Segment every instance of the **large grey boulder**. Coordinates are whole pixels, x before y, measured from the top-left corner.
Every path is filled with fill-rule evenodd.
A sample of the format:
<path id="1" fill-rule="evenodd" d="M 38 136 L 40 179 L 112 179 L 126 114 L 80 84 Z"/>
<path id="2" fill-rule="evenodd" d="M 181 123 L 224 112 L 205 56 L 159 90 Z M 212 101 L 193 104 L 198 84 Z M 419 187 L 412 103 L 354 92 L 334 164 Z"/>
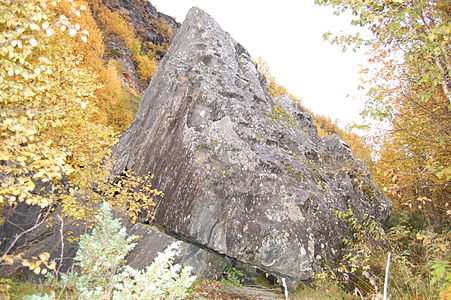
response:
<path id="1" fill-rule="evenodd" d="M 348 146 L 336 136 L 320 138 L 310 116 L 300 110 L 292 99 L 286 96 L 276 99 L 269 96 L 250 56 L 243 47 L 232 39 L 207 13 L 193 7 L 180 28 L 143 97 L 134 123 L 123 134 L 115 149 L 116 161 L 114 172 L 118 174 L 127 169 L 132 169 L 139 175 L 150 173 L 155 174 L 154 185 L 166 194 L 159 199 L 155 211 L 155 222 L 166 231 L 192 243 L 257 267 L 270 273 L 296 281 L 311 278 L 313 262 L 321 257 L 336 255 L 340 242 L 347 232 L 346 225 L 334 215 L 334 211 L 346 211 L 351 207 L 358 217 L 368 214 L 379 220 L 384 220 L 390 212 L 391 204 L 373 184 L 362 163 L 354 158 Z"/>

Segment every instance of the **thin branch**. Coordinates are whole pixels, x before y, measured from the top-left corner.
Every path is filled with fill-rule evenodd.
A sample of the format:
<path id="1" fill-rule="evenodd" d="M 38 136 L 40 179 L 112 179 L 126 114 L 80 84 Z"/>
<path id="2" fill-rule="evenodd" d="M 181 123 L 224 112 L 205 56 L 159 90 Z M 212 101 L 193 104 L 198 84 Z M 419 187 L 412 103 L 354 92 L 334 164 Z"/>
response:
<path id="1" fill-rule="evenodd" d="M 387 300 L 388 298 L 388 284 L 389 274 L 389 270 L 391 254 L 390 252 L 388 253 L 387 262 L 385 275 L 384 288 L 384 300 Z"/>
<path id="2" fill-rule="evenodd" d="M 40 213 L 37 218 L 36 222 L 33 226 L 28 229 L 24 231 L 19 234 L 17 234 L 14 240 L 4 253 L 1 258 L 1 260 L 5 260 L 4 259 L 15 245 L 20 238 L 24 235 L 32 231 L 41 225 L 46 219 L 50 211 L 51 207 L 51 205 L 50 204 L 46 212 L 42 218 L 41 220 L 41 216 L 42 214 Z"/>
<path id="3" fill-rule="evenodd" d="M 57 216 L 61 223 L 60 224 L 60 229 L 61 247 L 60 262 L 57 269 L 55 273 L 56 273 L 56 277 L 58 278 L 59 272 L 63 262 L 64 246 L 64 234 L 63 236 L 64 221 L 58 213 Z"/>
<path id="4" fill-rule="evenodd" d="M 451 95 L 450 91 L 448 87 L 448 75 L 447 75 L 445 70 L 444 69 L 441 65 L 438 59 L 436 59 L 435 62 L 440 71 L 442 71 L 443 75 L 443 83 L 441 84 L 443 91 L 445 95 L 448 100 L 448 103 L 451 104 Z"/>

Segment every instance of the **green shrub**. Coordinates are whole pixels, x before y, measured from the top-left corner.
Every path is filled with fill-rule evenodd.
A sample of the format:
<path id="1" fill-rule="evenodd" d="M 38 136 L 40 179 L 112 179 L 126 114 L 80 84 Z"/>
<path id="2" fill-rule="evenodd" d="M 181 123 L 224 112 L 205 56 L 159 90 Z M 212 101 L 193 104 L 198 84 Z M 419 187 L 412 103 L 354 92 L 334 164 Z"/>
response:
<path id="1" fill-rule="evenodd" d="M 368 218 L 359 221 L 351 211 L 342 213 L 336 212 L 338 217 L 347 223 L 351 234 L 350 238 L 343 239 L 343 255 L 338 262 L 327 262 L 323 267 L 326 271 L 315 276 L 320 279 L 332 280 L 343 287 L 345 291 L 349 292 L 353 289 L 358 290 L 361 295 L 378 297 L 383 289 L 387 253 L 391 252 L 388 293 L 392 299 L 449 299 L 451 292 L 451 281 L 449 255 L 450 234 L 449 230 L 436 230 L 418 212 L 397 211 L 391 217 L 389 223 L 389 229 L 384 233 L 375 222 Z"/>
<path id="2" fill-rule="evenodd" d="M 54 296 L 55 295 L 43 294 L 34 294 L 30 295 L 27 295 L 21 298 L 24 300 L 51 300 L 55 299 Z"/>
<path id="3" fill-rule="evenodd" d="M 230 284 L 234 286 L 241 286 L 243 282 L 245 275 L 244 273 L 232 267 L 229 267 L 224 270 L 224 275 L 223 273 L 224 278 L 221 281 L 221 283 L 228 284 Z"/>
<path id="4" fill-rule="evenodd" d="M 124 265 L 126 256 L 135 246 L 135 237 L 129 237 L 118 219 L 113 218 L 112 212 L 107 203 L 103 203 L 100 210 L 100 214 L 96 216 L 97 225 L 90 234 L 80 236 L 80 247 L 75 257 L 78 262 L 74 265 L 79 268 L 79 272 L 70 273 L 61 275 L 61 281 L 57 284 L 62 287 L 74 287 L 78 293 L 78 299 L 184 299 L 187 295 L 189 289 L 196 277 L 191 275 L 191 268 L 173 264 L 174 257 L 178 252 L 179 243 L 173 243 L 163 252 L 158 254 L 153 263 L 144 270 L 139 271 Z"/>
<path id="5" fill-rule="evenodd" d="M 171 245 L 163 252 L 156 257 L 153 263 L 144 270 L 139 271 L 128 266 L 125 266 L 122 271 L 117 277 L 117 283 L 114 288 L 113 299 L 185 299 L 188 295 L 188 290 L 193 283 L 196 277 L 191 275 L 191 267 L 187 267 L 181 268 L 179 264 L 173 265 L 174 256 L 178 253 L 180 242 L 176 242 Z"/>
<path id="6" fill-rule="evenodd" d="M 111 282 L 118 269 L 124 262 L 126 255 L 137 245 L 134 243 L 135 237 L 128 237 L 125 229 L 119 220 L 114 218 L 108 204 L 105 202 L 101 205 L 100 214 L 96 216 L 97 225 L 90 234 L 85 234 L 80 237 L 79 248 L 75 258 L 78 262 L 75 264 L 80 267 L 80 275 L 76 274 L 75 278 L 76 282 L 76 288 L 83 294 L 92 295 L 102 291 L 109 286 L 111 286 Z"/>

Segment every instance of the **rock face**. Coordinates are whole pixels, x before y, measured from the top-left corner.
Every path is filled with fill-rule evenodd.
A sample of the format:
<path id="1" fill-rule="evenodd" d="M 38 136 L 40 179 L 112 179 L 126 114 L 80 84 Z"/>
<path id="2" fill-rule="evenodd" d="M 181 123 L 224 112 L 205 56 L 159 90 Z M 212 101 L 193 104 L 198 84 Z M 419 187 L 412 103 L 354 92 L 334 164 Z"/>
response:
<path id="1" fill-rule="evenodd" d="M 60 219 L 55 217 L 44 222 L 18 240 L 14 249 L 15 253 L 24 252 L 30 256 L 37 256 L 43 252 L 48 252 L 59 263 L 60 257 L 64 257 L 59 271 L 66 272 L 72 267 L 78 247 L 77 239 L 69 239 L 68 236 L 77 237 L 89 231 L 85 222 L 80 223 L 66 218 L 62 228 Z M 127 257 L 127 264 L 136 269 L 142 269 L 151 264 L 157 255 L 177 240 L 172 237 L 140 223 L 132 224 L 123 216 L 116 214 L 126 228 L 129 235 L 138 236 L 140 241 Z M 185 242 L 181 242 L 179 255 L 175 258 L 175 263 L 193 267 L 193 273 L 205 278 L 214 278 L 220 275 L 225 268 L 231 265 L 228 258 Z M 18 234 L 22 233 L 22 228 L 29 228 L 35 225 L 39 214 L 43 212 L 36 206 L 31 206 L 21 203 L 9 217 L 9 221 L 0 226 L 0 253 L 4 252 Z M 0 265 L 0 275 L 7 276 L 19 275 L 31 278 L 36 275 L 18 262 L 12 265 L 4 264 Z M 66 237 L 62 245 L 60 229 L 63 228 Z M 62 247 L 64 252 L 61 256 Z"/>
<path id="2" fill-rule="evenodd" d="M 157 11 L 153 5 L 148 0 L 102 0 L 108 9 L 118 14 L 124 15 L 137 36 L 143 44 L 143 53 L 148 51 L 146 44 L 150 42 L 156 45 L 162 46 L 170 41 L 171 37 L 169 33 L 162 31 L 162 27 L 175 32 L 180 25 L 174 19 Z M 141 79 L 137 71 L 129 49 L 127 48 L 123 39 L 119 36 L 105 29 L 103 32 L 106 49 L 106 54 L 104 58 L 107 61 L 111 59 L 120 60 L 122 69 L 123 84 L 130 90 L 140 93 L 144 91 L 148 84 Z M 159 61 L 164 56 L 165 52 L 157 52 L 156 57 Z M 100 21 L 100 27 L 102 28 Z"/>
<path id="3" fill-rule="evenodd" d="M 60 231 L 61 227 L 61 223 L 55 214 L 53 220 L 48 220 L 41 223 L 41 217 L 46 215 L 46 211 L 42 210 L 39 206 L 31 206 L 21 202 L 12 212 L 7 215 L 7 221 L 0 225 L 0 253 L 4 254 L 6 250 L 19 235 L 20 237 L 16 242 L 10 253 L 17 254 L 21 252 L 26 253 L 27 257 L 36 256 L 43 252 L 47 252 L 51 254 L 52 259 L 56 259 L 59 265 L 61 263 L 60 270 L 63 272 L 67 271 L 73 263 L 73 259 L 78 248 L 77 244 L 66 241 L 62 256 L 61 237 Z M 16 275 L 21 272 L 25 277 L 31 277 L 33 273 L 26 268 L 18 261 L 14 265 L 0 264 L 0 274 L 5 277 Z M 84 226 L 77 226 L 76 222 L 69 220 L 65 220 L 64 227 L 65 232 L 72 232 L 81 234 L 87 228 Z M 25 230 L 29 230 L 35 228 L 27 234 L 21 235 Z M 64 257 L 63 262 L 58 258 Z"/>
<path id="4" fill-rule="evenodd" d="M 102 0 L 105 5 L 112 11 L 120 12 L 128 17 L 130 24 L 132 24 L 137 34 L 143 42 L 151 42 L 159 45 L 166 41 L 166 37 L 160 32 L 157 24 L 161 23 L 172 28 L 174 30 L 178 29 L 179 24 L 171 17 L 157 11 L 150 1 L 144 0 Z"/>
<path id="5" fill-rule="evenodd" d="M 138 223 L 131 226 L 127 226 L 129 234 L 139 236 L 140 240 L 139 244 L 131 251 L 127 257 L 127 264 L 136 269 L 142 269 L 151 264 L 158 253 L 162 252 L 171 244 L 178 241 L 176 239 L 163 233 L 154 230 L 143 224 Z M 213 252 L 208 251 L 188 243 L 182 242 L 179 248 L 180 252 L 173 262 L 185 266 L 189 266 L 193 267 L 192 273 L 205 278 L 217 278 L 223 271 L 226 267 L 230 266 L 230 260 L 225 257 Z"/>
<path id="6" fill-rule="evenodd" d="M 389 215 L 391 204 L 373 184 L 363 165 L 353 157 L 349 147 L 336 136 L 320 138 L 310 116 L 300 110 L 292 99 L 286 96 L 276 99 L 269 96 L 250 56 L 243 47 L 232 39 L 209 15 L 197 8 L 192 8 L 180 28 L 143 97 L 134 123 L 123 134 L 115 150 L 116 157 L 115 174 L 129 168 L 140 174 L 155 173 L 154 185 L 166 194 L 159 200 L 155 212 L 155 223 L 166 231 L 195 244 L 255 266 L 270 273 L 296 281 L 310 278 L 315 260 L 322 256 L 333 255 L 338 251 L 338 245 L 346 233 L 346 225 L 334 215 L 334 211 L 346 211 L 351 207 L 357 216 L 368 214 L 382 221 Z"/>

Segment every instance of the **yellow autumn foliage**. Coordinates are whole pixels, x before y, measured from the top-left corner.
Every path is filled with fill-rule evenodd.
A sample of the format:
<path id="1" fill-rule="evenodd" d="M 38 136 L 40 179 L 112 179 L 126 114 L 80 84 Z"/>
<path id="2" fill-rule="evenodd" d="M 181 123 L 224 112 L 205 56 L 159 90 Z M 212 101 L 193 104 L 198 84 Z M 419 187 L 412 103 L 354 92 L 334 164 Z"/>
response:
<path id="1" fill-rule="evenodd" d="M 277 83 L 275 77 L 271 74 L 270 69 L 268 63 L 264 61 L 260 56 L 257 61 L 258 72 L 262 74 L 266 79 L 267 88 L 269 93 L 271 97 L 277 98 L 285 94 L 289 94 L 286 88 Z"/>
<path id="2" fill-rule="evenodd" d="M 2 10 L 10 13 L 1 25 L 0 50 L 2 65 L 0 72 L 1 91 L 0 134 L 3 146 L 0 151 L 2 181 L 0 192 L 0 199 L 12 207 L 19 202 L 46 207 L 59 199 L 58 192 L 43 193 L 36 191 L 36 182 L 52 183 L 52 191 L 58 190 L 63 178 L 70 178 L 76 185 L 87 186 L 85 169 L 98 167 L 114 142 L 114 131 L 93 119 L 99 109 L 93 104 L 95 98 L 94 93 L 98 86 L 96 82 L 96 74 L 90 69 L 80 67 L 84 57 L 76 54 L 75 45 L 81 42 L 81 27 L 62 15 L 57 14 L 58 1 L 53 8 L 41 1 L 30 1 L 25 5 L 19 1 L 15 2 L 2 3 Z M 76 12 L 81 6 L 74 3 L 73 8 Z M 79 33 L 73 38 L 71 30 L 75 30 Z"/>
<path id="3" fill-rule="evenodd" d="M 129 49 L 133 60 L 136 64 L 137 70 L 141 79 L 147 82 L 149 81 L 156 69 L 157 65 L 157 61 L 155 57 L 155 53 L 150 53 L 154 55 L 142 54 L 142 43 L 136 35 L 133 28 L 127 23 L 126 18 L 116 13 L 111 11 L 105 6 L 102 3 L 94 2 L 93 6 L 101 23 L 106 27 L 106 29 L 119 36 L 123 39 L 125 46 Z"/>
<path id="4" fill-rule="evenodd" d="M 130 109 L 130 101 L 134 98 L 133 91 L 127 91 L 123 88 L 120 76 L 120 72 L 117 67 L 118 62 L 110 63 L 105 63 L 104 58 L 105 54 L 104 37 L 94 18 L 95 11 L 93 11 L 86 1 L 80 1 L 78 5 L 84 5 L 87 9 L 79 16 L 73 16 L 73 22 L 77 24 L 89 33 L 89 43 L 73 43 L 72 52 L 83 55 L 83 59 L 80 64 L 86 68 L 90 69 L 97 75 L 95 80 L 99 88 L 95 90 L 94 95 L 97 97 L 93 100 L 98 109 L 95 116 L 95 120 L 105 125 L 112 126 L 116 131 L 121 131 L 128 127 L 131 123 L 133 118 L 132 112 Z M 71 5 L 66 2 L 59 6 L 59 13 L 68 15 L 71 11 Z"/>
<path id="5" fill-rule="evenodd" d="M 142 208 L 126 197 L 131 197 L 147 208 L 153 205 L 152 198 L 158 191 L 151 189 L 150 181 L 131 176 L 122 179 L 127 190 L 119 191 L 110 187 L 111 177 L 105 165 L 118 132 L 113 128 L 124 121 L 123 115 L 115 116 L 115 109 L 123 106 L 121 82 L 118 76 L 117 62 L 111 61 L 104 67 L 100 62 L 103 46 L 95 41 L 92 48 L 86 47 L 89 36 L 101 37 L 100 33 L 92 35 L 81 25 L 94 26 L 89 17 L 89 11 L 84 2 L 77 2 L 32 0 L 28 1 L 0 1 L 0 10 L 4 13 L 0 19 L 0 138 L 0 202 L 3 215 L 7 216 L 21 202 L 46 208 L 43 218 L 35 222 L 42 222 L 52 206 L 60 205 L 64 217 L 89 221 L 95 212 L 95 204 L 106 199 L 135 217 Z M 10 246 L 0 261 L 23 260 L 22 256 L 7 254 L 13 245 Z M 145 186 L 145 197 L 131 190 L 135 181 Z M 33 264 L 33 271 L 41 274 L 51 267 Z M 82 12 L 88 13 L 87 21 L 83 23 Z M 109 100 L 105 105 L 99 100 Z M 122 197 L 115 197 L 117 192 Z"/>

